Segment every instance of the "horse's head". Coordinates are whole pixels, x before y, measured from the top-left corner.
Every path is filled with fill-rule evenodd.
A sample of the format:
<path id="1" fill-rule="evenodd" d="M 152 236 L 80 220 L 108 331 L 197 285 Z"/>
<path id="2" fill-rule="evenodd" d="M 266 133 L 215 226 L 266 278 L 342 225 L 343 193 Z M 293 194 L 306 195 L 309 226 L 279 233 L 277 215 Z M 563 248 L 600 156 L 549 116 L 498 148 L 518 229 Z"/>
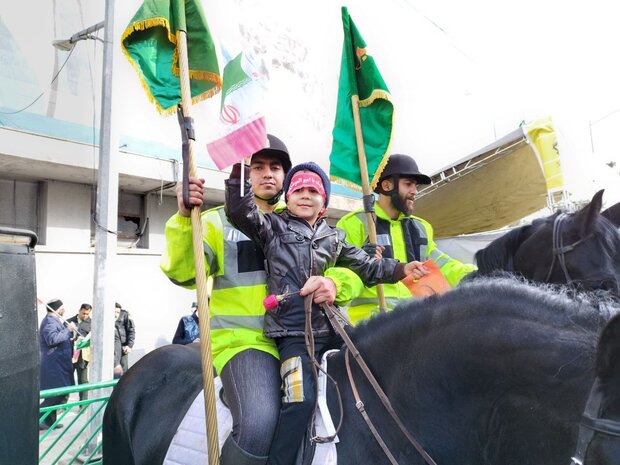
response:
<path id="1" fill-rule="evenodd" d="M 549 217 L 535 221 L 530 225 L 516 229 L 495 241 L 486 249 L 475 255 L 480 269 L 488 272 L 492 269 L 502 269 L 519 273 L 533 281 L 563 284 L 571 284 L 583 289 L 607 289 L 620 296 L 620 232 L 617 228 L 620 224 L 620 203 L 601 213 L 603 190 L 595 194 L 590 203 L 577 212 L 570 214 L 555 213 Z M 489 262 L 488 256 L 494 257 L 496 263 L 485 269 L 484 262 Z"/>
<path id="2" fill-rule="evenodd" d="M 598 345 L 596 372 L 598 385 L 590 395 L 580 430 L 578 453 L 581 446 L 581 457 L 585 456 L 584 465 L 608 465 L 617 464 L 620 456 L 620 315 L 616 315 L 607 325 L 603 331 Z"/>

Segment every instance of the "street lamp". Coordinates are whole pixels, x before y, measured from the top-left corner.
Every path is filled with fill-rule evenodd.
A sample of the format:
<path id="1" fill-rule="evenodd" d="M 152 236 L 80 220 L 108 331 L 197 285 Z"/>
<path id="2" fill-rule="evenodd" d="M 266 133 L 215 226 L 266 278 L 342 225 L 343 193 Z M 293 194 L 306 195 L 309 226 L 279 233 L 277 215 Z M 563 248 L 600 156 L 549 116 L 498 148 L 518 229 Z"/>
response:
<path id="1" fill-rule="evenodd" d="M 74 34 L 68 39 L 56 40 L 52 41 L 52 45 L 59 50 L 64 51 L 70 51 L 75 45 L 75 43 L 81 40 L 93 39 L 94 40 L 99 40 L 104 41 L 98 37 L 92 34 L 103 28 L 105 23 L 106 22 L 102 21 L 92 26 Z"/>

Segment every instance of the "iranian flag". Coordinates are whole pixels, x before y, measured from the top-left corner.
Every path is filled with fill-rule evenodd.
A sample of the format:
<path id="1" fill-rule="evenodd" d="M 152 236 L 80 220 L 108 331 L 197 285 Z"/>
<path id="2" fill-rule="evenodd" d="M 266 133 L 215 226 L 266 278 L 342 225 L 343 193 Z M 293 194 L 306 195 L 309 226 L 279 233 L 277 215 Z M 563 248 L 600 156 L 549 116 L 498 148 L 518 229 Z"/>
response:
<path id="1" fill-rule="evenodd" d="M 223 169 L 240 161 L 267 146 L 267 136 L 265 120 L 262 110 L 263 84 L 262 80 L 264 75 L 256 64 L 254 57 L 242 52 L 228 62 L 223 71 L 223 88 L 217 134 L 219 138 L 207 144 L 207 150 L 218 169 Z"/>

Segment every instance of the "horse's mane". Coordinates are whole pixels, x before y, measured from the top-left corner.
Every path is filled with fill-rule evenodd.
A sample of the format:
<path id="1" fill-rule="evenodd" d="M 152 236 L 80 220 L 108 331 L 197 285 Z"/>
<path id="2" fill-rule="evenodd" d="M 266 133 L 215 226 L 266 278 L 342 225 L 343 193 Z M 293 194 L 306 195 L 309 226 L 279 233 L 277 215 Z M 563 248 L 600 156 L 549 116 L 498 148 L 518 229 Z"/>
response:
<path id="1" fill-rule="evenodd" d="M 600 331 L 605 323 L 615 314 L 620 312 L 620 304 L 609 292 L 600 291 L 585 293 L 577 292 L 565 286 L 527 284 L 523 279 L 512 277 L 476 279 L 463 284 L 441 296 L 433 296 L 423 299 L 411 299 L 403 302 L 391 312 L 373 318 L 356 327 L 353 335 L 355 339 L 365 346 L 380 345 L 397 334 L 406 333 L 409 338 L 425 334 L 429 331 L 456 325 L 472 326 L 474 320 L 491 324 L 497 317 L 509 320 L 534 322 L 550 328 L 579 328 L 579 332 L 590 337 Z M 596 338 L 592 338 L 591 344 L 595 344 Z"/>

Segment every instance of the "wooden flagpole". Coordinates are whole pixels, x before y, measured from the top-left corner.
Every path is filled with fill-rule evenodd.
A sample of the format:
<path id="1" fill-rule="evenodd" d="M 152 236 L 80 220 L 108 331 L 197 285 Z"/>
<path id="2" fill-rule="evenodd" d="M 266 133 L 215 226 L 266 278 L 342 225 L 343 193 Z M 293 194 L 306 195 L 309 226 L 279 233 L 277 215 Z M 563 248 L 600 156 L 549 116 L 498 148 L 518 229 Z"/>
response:
<path id="1" fill-rule="evenodd" d="M 364 146 L 364 142 L 360 116 L 359 109 L 359 96 L 355 94 L 351 97 L 356 138 L 356 142 L 359 162 L 363 194 L 366 197 L 372 194 L 370 189 L 368 171 Z M 377 240 L 376 227 L 373 215 L 370 211 L 365 211 L 367 223 L 369 240 L 372 243 L 376 244 Z M 376 286 L 379 308 L 382 313 L 387 313 L 387 306 L 385 298 L 384 289 L 382 284 L 377 284 Z"/>
<path id="2" fill-rule="evenodd" d="M 217 424 L 215 387 L 213 373 L 213 364 L 211 347 L 207 281 L 204 260 L 203 239 L 201 219 L 201 206 L 196 206 L 191 209 L 191 216 L 193 243 L 200 333 L 200 342 L 204 392 L 206 425 L 209 465 L 219 465 L 219 444 Z M 184 117 L 189 117 L 192 105 L 191 98 L 186 31 L 180 31 L 178 45 L 182 105 Z M 193 140 L 189 138 L 189 177 L 196 177 L 197 173 L 193 147 Z"/>

